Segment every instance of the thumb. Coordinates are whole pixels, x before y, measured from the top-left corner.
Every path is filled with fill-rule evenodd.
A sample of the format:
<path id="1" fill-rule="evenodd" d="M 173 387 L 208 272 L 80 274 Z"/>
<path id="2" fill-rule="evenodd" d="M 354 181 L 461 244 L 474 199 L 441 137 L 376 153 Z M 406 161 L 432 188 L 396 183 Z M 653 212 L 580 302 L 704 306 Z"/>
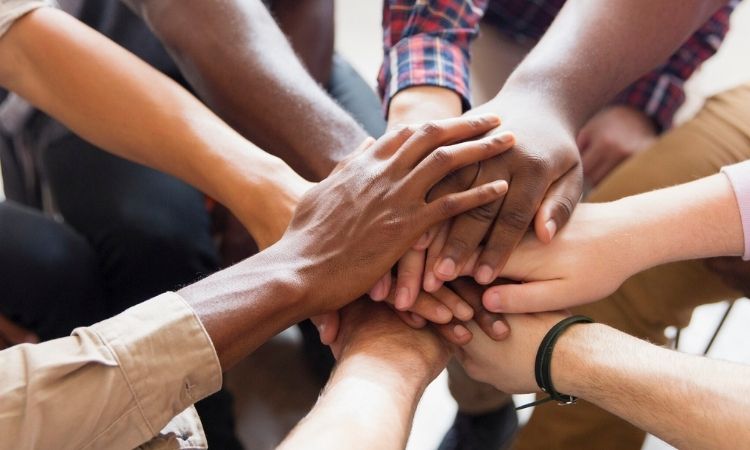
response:
<path id="1" fill-rule="evenodd" d="M 539 208 L 534 221 L 534 226 L 535 232 L 540 241 L 544 243 L 549 243 L 560 229 L 567 223 L 571 216 L 575 207 L 578 203 L 581 197 L 583 181 L 580 166 L 576 166 L 562 177 L 552 184 Z"/>
<path id="2" fill-rule="evenodd" d="M 318 330 L 321 342 L 325 345 L 331 345 L 336 339 L 338 334 L 340 321 L 339 312 L 337 311 L 332 312 L 312 317 L 311 320 Z"/>
<path id="3" fill-rule="evenodd" d="M 566 295 L 566 284 L 563 280 L 555 279 L 556 280 L 537 281 L 519 284 L 509 284 L 490 287 L 484 293 L 482 299 L 483 306 L 489 311 L 497 313 L 528 313 L 552 311 L 567 308 L 576 304 L 570 295 Z"/>

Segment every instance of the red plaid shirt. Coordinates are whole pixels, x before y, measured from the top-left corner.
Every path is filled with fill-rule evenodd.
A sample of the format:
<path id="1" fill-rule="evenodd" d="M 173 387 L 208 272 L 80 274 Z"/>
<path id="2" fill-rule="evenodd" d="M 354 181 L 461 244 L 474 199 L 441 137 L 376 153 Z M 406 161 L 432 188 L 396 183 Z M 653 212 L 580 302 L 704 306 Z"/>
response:
<path id="1" fill-rule="evenodd" d="M 540 39 L 564 4 L 564 0 L 385 0 L 383 20 L 384 34 L 384 62 L 379 75 L 379 86 L 386 103 L 399 91 L 412 86 L 429 85 L 444 87 L 455 91 L 462 97 L 465 109 L 470 107 L 469 67 L 471 41 L 477 36 L 479 22 L 483 17 L 511 38 L 520 42 Z M 673 116 L 686 97 L 682 86 L 700 64 L 716 52 L 728 30 L 730 14 L 741 0 L 732 0 L 720 9 L 673 54 L 666 62 L 631 85 L 616 98 L 615 102 L 632 106 L 644 112 L 663 130 L 671 127 Z"/>

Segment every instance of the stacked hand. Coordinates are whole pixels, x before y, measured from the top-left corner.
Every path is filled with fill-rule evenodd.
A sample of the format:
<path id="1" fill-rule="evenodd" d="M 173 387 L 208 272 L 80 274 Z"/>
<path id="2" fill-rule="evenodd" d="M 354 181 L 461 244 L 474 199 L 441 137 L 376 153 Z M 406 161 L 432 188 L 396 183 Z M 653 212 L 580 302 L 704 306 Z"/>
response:
<path id="1" fill-rule="evenodd" d="M 499 317 L 488 314 L 484 307 L 473 307 L 467 302 L 457 302 L 454 295 L 443 294 L 443 284 L 462 276 L 473 276 L 476 282 L 486 285 L 496 280 L 513 251 L 532 224 L 539 240 L 547 244 L 566 223 L 580 197 L 582 186 L 581 168 L 573 128 L 561 123 L 555 112 L 540 105 L 537 110 L 529 111 L 527 98 L 503 95 L 469 112 L 466 116 L 489 112 L 500 113 L 506 120 L 488 133 L 507 140 L 510 150 L 452 173 L 431 190 L 430 199 L 461 191 L 494 180 L 508 180 L 510 187 L 507 197 L 471 210 L 458 217 L 443 222 L 420 237 L 399 261 L 394 283 L 390 274 L 380 280 L 369 293 L 374 300 L 391 299 L 396 309 L 413 313 L 407 316 L 411 325 L 420 326 L 426 321 L 444 324 L 446 309 L 460 322 L 472 318 L 481 322 L 497 322 Z M 443 302 L 445 308 L 424 307 L 426 302 L 431 304 L 435 300 Z M 512 130 L 515 136 L 513 140 L 506 130 Z"/>

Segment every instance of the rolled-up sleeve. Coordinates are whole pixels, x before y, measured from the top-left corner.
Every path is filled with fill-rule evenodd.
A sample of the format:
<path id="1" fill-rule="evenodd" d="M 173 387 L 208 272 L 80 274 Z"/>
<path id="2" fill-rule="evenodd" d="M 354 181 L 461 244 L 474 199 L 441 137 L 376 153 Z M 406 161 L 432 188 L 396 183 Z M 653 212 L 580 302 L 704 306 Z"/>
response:
<path id="1" fill-rule="evenodd" d="M 119 315 L 89 327 L 76 329 L 72 336 L 36 345 L 24 344 L 0 352 L 0 436 L 18 448 L 39 449 L 53 448 L 58 449 L 132 449 L 160 435 L 163 428 L 194 403 L 219 389 L 222 382 L 221 368 L 210 338 L 192 308 L 176 293 L 167 293 L 129 309 Z M 179 436 L 182 448 L 198 448 L 203 436 Z"/>
<path id="2" fill-rule="evenodd" d="M 0 36 L 1 38 L 16 21 L 28 13 L 38 8 L 48 6 L 58 6 L 55 0 L 2 0 L 0 3 Z"/>
<path id="3" fill-rule="evenodd" d="M 744 251 L 743 260 L 750 260 L 750 160 L 728 166 L 723 167 L 721 170 L 728 178 L 733 189 L 739 210 L 743 229 L 744 245 Z"/>
<path id="4" fill-rule="evenodd" d="M 667 130 L 672 126 L 674 115 L 686 99 L 684 84 L 700 66 L 703 62 L 715 54 L 721 45 L 729 29 L 730 16 L 741 0 L 731 0 L 721 8 L 675 52 L 666 62 L 642 77 L 619 95 L 616 99 L 616 103 L 628 105 L 642 111 L 650 118 L 660 131 Z"/>
<path id="5" fill-rule="evenodd" d="M 427 85 L 447 88 L 460 95 L 465 109 L 470 107 L 469 67 L 471 42 L 478 35 L 479 23 L 486 9 L 488 0 L 439 0 L 435 1 L 415 0 L 385 0 L 383 14 L 384 61 L 379 74 L 378 83 L 386 111 L 391 98 L 401 90 L 414 86 Z"/>

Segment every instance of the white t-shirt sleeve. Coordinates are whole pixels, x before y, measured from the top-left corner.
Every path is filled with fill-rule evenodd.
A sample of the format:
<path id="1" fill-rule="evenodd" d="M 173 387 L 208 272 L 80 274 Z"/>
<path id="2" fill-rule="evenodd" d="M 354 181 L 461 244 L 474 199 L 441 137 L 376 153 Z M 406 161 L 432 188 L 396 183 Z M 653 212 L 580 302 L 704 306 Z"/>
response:
<path id="1" fill-rule="evenodd" d="M 57 4 L 55 0 L 0 0 L 0 38 L 4 35 L 13 24 L 17 20 L 26 14 L 38 8 L 46 6 L 52 6 L 56 8 Z"/>

